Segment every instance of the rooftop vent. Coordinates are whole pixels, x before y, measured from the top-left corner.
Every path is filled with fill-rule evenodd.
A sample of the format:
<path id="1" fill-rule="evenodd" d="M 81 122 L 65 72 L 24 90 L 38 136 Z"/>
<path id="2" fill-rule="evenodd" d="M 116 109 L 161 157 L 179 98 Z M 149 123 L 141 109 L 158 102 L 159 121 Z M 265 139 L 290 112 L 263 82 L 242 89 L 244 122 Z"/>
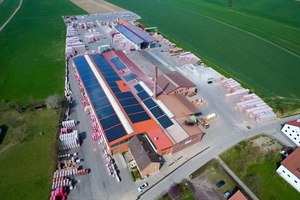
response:
<path id="1" fill-rule="evenodd" d="M 158 139 L 157 135 L 155 138 L 154 136 L 154 141 L 158 140 Z"/>

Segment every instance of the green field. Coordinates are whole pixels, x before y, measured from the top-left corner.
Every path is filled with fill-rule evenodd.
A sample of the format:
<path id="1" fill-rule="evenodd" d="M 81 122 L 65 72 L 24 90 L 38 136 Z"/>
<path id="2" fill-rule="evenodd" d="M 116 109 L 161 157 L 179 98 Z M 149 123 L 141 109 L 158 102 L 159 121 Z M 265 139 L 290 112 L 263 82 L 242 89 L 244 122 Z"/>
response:
<path id="1" fill-rule="evenodd" d="M 276 173 L 277 165 L 281 158 L 278 151 L 270 152 L 266 155 L 262 155 L 259 149 L 255 148 L 248 142 L 242 142 L 227 151 L 221 155 L 222 160 L 232 169 L 235 173 L 252 191 L 259 199 L 266 200 L 296 200 L 300 199 L 300 194 L 290 185 Z"/>
<path id="2" fill-rule="evenodd" d="M 45 199 L 49 198 L 51 187 L 51 181 L 54 169 L 55 150 L 58 148 L 55 145 L 58 123 L 58 114 L 52 110 L 42 110 L 34 111 L 30 108 L 23 113 L 18 113 L 15 109 L 15 105 L 27 105 L 42 102 L 47 97 L 55 93 L 62 95 L 63 91 L 65 70 L 64 48 L 65 44 L 65 26 L 62 20 L 62 15 L 81 14 L 86 13 L 76 6 L 68 0 L 24 0 L 21 9 L 0 33 L 0 105 L 0 127 L 5 130 L 0 139 L 0 199 L 10 199 L 14 200 L 29 199 Z M 18 5 L 19 0 L 4 0 L 0 6 L 0 27 Z"/>
<path id="3" fill-rule="evenodd" d="M 0 0 L 0 27 L 2 26 L 9 17 L 14 11 L 17 7 L 20 1 L 21 0 Z"/>
<path id="4" fill-rule="evenodd" d="M 234 77 L 247 86 L 253 88 L 255 92 L 270 99 L 275 99 L 283 97 L 282 101 L 293 102 L 299 102 L 300 96 L 300 83 L 298 79 L 300 60 L 300 2 L 292 0 L 266 0 L 254 2 L 247 0 L 237 2 L 233 1 L 233 8 L 228 8 L 228 1 L 214 0 L 154 0 L 150 1 L 144 0 L 107 0 L 110 2 L 137 13 L 142 17 L 142 23 L 151 26 L 157 26 L 159 31 L 186 49 L 190 50 L 200 56 L 206 63 L 219 71 Z"/>
<path id="5" fill-rule="evenodd" d="M 6 27 L 0 33 L 0 51 L 1 63 L 0 72 L 1 76 L 0 83 L 0 89 L 1 99 L 5 99 L 12 100 L 17 99 L 23 102 L 27 102 L 29 98 L 33 98 L 37 100 L 42 100 L 55 93 L 62 94 L 63 90 L 65 63 L 64 55 L 65 43 L 65 26 L 62 20 L 62 15 L 81 14 L 86 13 L 68 0 L 55 0 L 51 1 L 45 0 L 24 0 L 23 5 L 19 11 Z"/>
<path id="6" fill-rule="evenodd" d="M 14 200 L 29 199 L 47 199 L 50 194 L 51 184 L 51 180 L 54 169 L 54 139 L 57 133 L 58 121 L 58 114 L 51 110 L 38 110 L 36 111 L 30 110 L 20 113 L 13 109 L 6 103 L 0 102 L 0 125 L 3 130 L 3 134 L 0 138 L 0 193 L 1 199 L 10 199 Z M 40 134 L 41 131 L 43 135 Z"/>

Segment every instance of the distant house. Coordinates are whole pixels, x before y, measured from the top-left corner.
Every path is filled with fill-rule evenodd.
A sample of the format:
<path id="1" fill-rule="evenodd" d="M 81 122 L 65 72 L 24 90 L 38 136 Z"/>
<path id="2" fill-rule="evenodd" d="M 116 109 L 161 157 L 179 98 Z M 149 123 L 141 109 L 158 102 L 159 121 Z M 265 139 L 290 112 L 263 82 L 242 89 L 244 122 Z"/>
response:
<path id="1" fill-rule="evenodd" d="M 229 199 L 230 200 L 247 200 L 247 199 L 243 193 L 239 190 L 235 192 Z"/>
<path id="2" fill-rule="evenodd" d="M 300 192 L 300 148 L 297 148 L 297 149 L 281 162 L 281 166 L 278 168 L 276 172 L 290 184 L 299 192 Z"/>
<path id="3" fill-rule="evenodd" d="M 141 134 L 135 136 L 129 141 L 128 146 L 129 151 L 131 154 L 136 163 L 138 169 L 142 177 L 146 177 L 159 170 L 160 168 L 161 162 L 158 156 L 152 147 L 151 141 L 149 139 L 148 140 L 146 135 Z"/>
<path id="4" fill-rule="evenodd" d="M 284 134 L 288 137 L 298 146 L 300 146 L 300 119 L 292 121 L 286 123 L 281 130 Z"/>
<path id="5" fill-rule="evenodd" d="M 174 71 L 172 72 L 160 75 L 157 82 L 159 88 L 166 94 L 181 94 L 186 96 L 189 95 L 193 94 L 195 92 L 196 88 L 195 84 L 193 83 L 178 72 L 176 71 Z"/>

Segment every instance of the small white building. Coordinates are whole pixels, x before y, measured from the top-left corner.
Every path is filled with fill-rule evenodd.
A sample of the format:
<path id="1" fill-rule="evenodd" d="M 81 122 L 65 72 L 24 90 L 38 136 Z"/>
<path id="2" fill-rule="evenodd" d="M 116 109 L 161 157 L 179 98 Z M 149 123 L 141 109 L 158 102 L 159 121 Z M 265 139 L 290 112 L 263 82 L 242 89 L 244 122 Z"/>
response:
<path id="1" fill-rule="evenodd" d="M 286 123 L 281 130 L 284 134 L 288 137 L 298 146 L 300 146 L 300 119 L 292 121 Z"/>
<path id="2" fill-rule="evenodd" d="M 300 192 L 300 148 L 298 148 L 293 152 L 286 158 L 281 162 L 281 166 L 277 169 L 277 173 L 283 178 L 290 184 L 299 192 Z"/>

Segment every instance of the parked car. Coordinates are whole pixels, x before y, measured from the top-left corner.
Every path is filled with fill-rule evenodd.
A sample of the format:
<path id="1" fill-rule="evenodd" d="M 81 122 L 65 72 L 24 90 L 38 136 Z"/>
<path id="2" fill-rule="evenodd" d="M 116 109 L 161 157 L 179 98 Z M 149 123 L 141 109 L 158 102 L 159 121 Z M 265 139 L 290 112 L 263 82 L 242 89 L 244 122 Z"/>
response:
<path id="1" fill-rule="evenodd" d="M 224 192 L 224 198 L 228 199 L 232 194 L 232 192 L 228 190 L 229 191 Z"/>
<path id="2" fill-rule="evenodd" d="M 144 183 L 140 186 L 138 187 L 138 191 L 140 192 L 144 192 L 143 191 L 148 185 L 148 183 L 146 182 Z"/>
<path id="3" fill-rule="evenodd" d="M 216 185 L 218 188 L 223 187 L 221 186 L 225 185 L 225 181 L 223 180 L 221 180 L 217 182 Z"/>

